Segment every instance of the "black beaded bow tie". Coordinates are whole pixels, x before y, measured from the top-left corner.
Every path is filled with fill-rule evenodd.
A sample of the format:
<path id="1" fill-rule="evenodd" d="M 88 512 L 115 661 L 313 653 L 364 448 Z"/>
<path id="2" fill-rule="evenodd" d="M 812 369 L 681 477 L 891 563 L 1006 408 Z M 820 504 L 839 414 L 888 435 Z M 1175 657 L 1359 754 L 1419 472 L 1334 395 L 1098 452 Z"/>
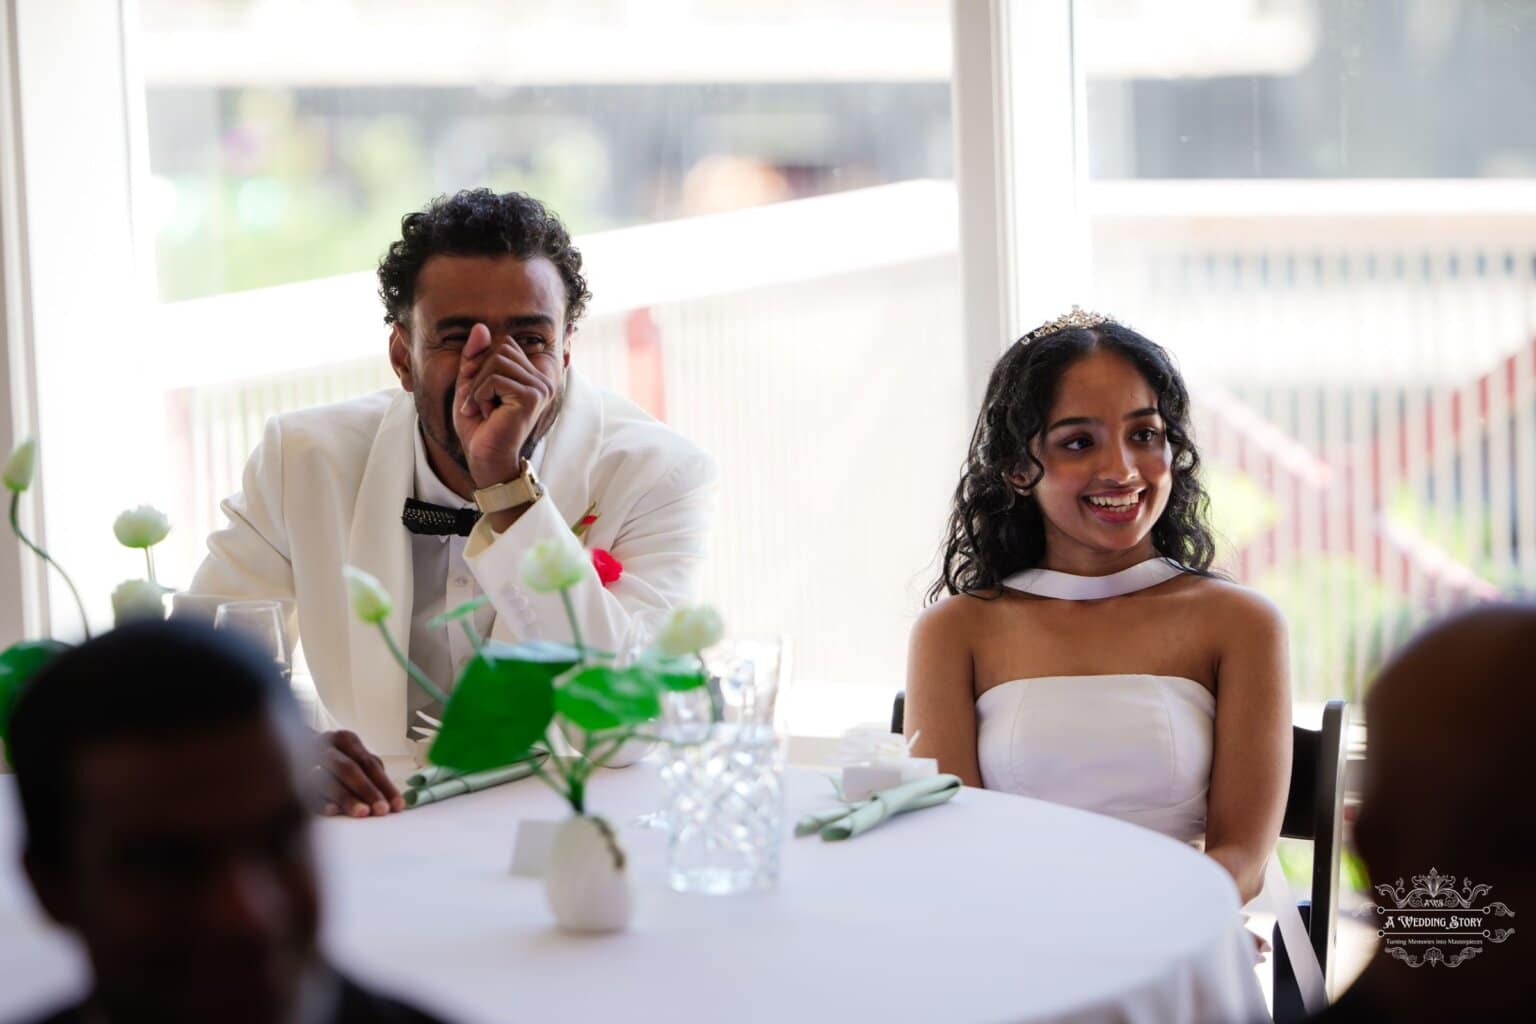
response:
<path id="1" fill-rule="evenodd" d="M 406 498 L 401 518 L 407 530 L 414 534 L 443 536 L 448 535 L 468 536 L 480 517 L 480 511 L 472 508 L 451 508 L 420 501 L 413 498 Z"/>

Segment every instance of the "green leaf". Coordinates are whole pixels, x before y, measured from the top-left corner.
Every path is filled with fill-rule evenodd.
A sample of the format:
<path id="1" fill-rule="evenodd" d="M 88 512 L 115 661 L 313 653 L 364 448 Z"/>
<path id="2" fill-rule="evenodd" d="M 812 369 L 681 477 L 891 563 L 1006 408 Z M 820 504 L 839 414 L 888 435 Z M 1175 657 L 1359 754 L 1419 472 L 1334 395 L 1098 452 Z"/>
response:
<path id="1" fill-rule="evenodd" d="M 560 672 L 564 672 L 578 663 L 581 659 L 579 650 L 574 645 L 544 641 L 533 641 L 514 644 L 492 640 L 485 645 L 484 654 L 502 660 L 515 660 L 560 665 Z"/>
<path id="2" fill-rule="evenodd" d="M 514 644 L 509 644 L 502 641 L 491 641 L 486 646 L 499 656 L 546 662 L 563 662 L 567 669 L 582 661 L 583 651 L 588 661 L 596 659 L 610 660 L 614 659 L 614 653 L 589 647 L 579 650 L 572 644 L 544 641 L 531 641 Z"/>
<path id="3" fill-rule="evenodd" d="M 28 681 L 40 670 L 54 658 L 68 649 L 68 645 L 52 640 L 21 641 L 0 652 L 0 740 L 8 739 L 10 717 L 17 699 Z M 7 759 L 10 752 L 7 746 Z"/>
<path id="4" fill-rule="evenodd" d="M 559 713 L 573 724 L 590 733 L 594 733 L 637 724 L 656 718 L 661 710 L 659 697 L 660 681 L 654 673 L 640 666 L 618 669 L 607 666 L 589 666 L 580 669 L 562 680 L 555 693 L 555 706 Z"/>
<path id="5" fill-rule="evenodd" d="M 555 711 L 554 680 L 576 663 L 575 649 L 567 649 L 570 657 L 564 657 L 559 644 L 514 645 L 490 643 L 466 665 L 444 709 L 442 725 L 428 755 L 433 763 L 465 773 L 502 767 L 525 757 L 533 745 L 542 739 Z"/>
<path id="6" fill-rule="evenodd" d="M 645 665 L 657 678 L 664 689 L 675 692 L 684 692 L 704 686 L 706 682 L 706 677 L 696 657 L 669 657 L 657 655 L 647 658 Z"/>
<path id="7" fill-rule="evenodd" d="M 435 630 L 447 624 L 471 615 L 490 601 L 490 597 L 486 594 L 462 603 L 428 621 L 428 627 Z"/>
<path id="8" fill-rule="evenodd" d="M 684 692 L 703 687 L 706 683 L 706 678 L 704 674 L 697 671 L 686 673 L 659 673 L 658 677 L 662 684 L 667 690 L 675 692 Z"/>

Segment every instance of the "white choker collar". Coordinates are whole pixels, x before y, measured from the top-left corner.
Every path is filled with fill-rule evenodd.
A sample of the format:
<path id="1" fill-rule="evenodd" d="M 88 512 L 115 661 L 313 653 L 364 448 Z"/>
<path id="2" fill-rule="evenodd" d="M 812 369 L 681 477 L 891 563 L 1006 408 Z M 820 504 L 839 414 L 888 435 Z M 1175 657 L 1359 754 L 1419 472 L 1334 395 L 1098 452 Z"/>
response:
<path id="1" fill-rule="evenodd" d="M 1160 584 L 1187 571 L 1184 567 L 1162 556 L 1157 556 L 1115 573 L 1097 577 L 1081 576 L 1044 569 L 1026 570 L 1004 579 L 1001 585 L 1006 588 L 1049 598 L 1069 600 L 1096 600 L 1125 595 Z"/>

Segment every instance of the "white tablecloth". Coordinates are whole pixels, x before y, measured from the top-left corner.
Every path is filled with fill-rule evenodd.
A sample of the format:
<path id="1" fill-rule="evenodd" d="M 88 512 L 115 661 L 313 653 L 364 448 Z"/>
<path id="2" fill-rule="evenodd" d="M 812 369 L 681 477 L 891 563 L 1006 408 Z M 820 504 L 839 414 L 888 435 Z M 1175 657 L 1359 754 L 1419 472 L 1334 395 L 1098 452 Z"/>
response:
<path id="1" fill-rule="evenodd" d="M 660 805 L 660 789 L 651 766 L 602 773 L 591 783 L 590 807 L 613 820 L 630 855 L 637 891 L 635 922 L 624 934 L 583 938 L 554 931 L 539 882 L 507 873 L 514 822 L 521 817 L 559 817 L 557 799 L 534 779 L 380 819 L 323 821 L 318 829 L 327 891 L 326 946 L 341 965 L 362 979 L 468 1022 L 654 1021 L 809 1022 L 1256 1021 L 1266 1016 L 1252 966 L 1252 942 L 1240 926 L 1236 888 L 1218 865 L 1186 845 L 1118 821 L 1014 796 L 967 788 L 946 805 L 894 819 L 872 832 L 842 844 L 788 835 L 798 814 L 831 803 L 831 786 L 812 771 L 790 769 L 783 874 L 773 891 L 736 897 L 682 896 L 665 887 L 665 832 L 635 824 L 635 816 Z M 84 983 L 83 959 L 66 937 L 40 923 L 13 855 L 0 871 L 0 1022 L 66 997 Z M 11 779 L 0 780 L 0 845 L 15 851 L 17 811 Z"/>

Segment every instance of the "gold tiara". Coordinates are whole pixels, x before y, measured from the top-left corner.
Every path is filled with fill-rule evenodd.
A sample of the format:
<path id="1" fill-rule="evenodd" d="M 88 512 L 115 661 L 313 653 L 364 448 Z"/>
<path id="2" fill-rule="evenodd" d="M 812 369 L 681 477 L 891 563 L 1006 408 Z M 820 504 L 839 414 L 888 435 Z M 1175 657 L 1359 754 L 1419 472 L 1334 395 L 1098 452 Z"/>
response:
<path id="1" fill-rule="evenodd" d="M 1026 342 L 1070 328 L 1091 328 L 1115 322 L 1111 316 L 1084 310 L 1074 304 L 1070 311 L 1031 330 L 1023 337 Z"/>

